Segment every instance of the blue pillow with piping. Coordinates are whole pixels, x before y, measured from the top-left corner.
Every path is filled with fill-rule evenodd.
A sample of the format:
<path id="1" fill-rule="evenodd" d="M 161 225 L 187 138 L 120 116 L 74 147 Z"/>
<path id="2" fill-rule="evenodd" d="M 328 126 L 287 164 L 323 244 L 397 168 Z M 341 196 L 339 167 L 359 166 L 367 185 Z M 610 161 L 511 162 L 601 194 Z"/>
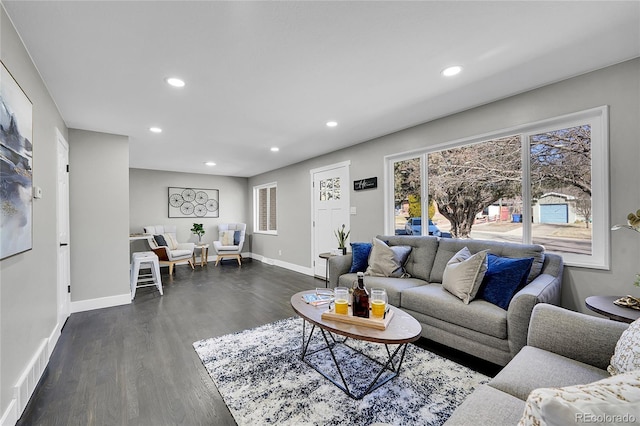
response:
<path id="1" fill-rule="evenodd" d="M 235 231 L 234 232 L 234 245 L 239 245 L 240 241 L 240 239 L 241 231 L 237 230 Z"/>
<path id="2" fill-rule="evenodd" d="M 526 285 L 529 273 L 534 260 L 533 258 L 509 258 L 488 254 L 487 258 L 488 264 L 488 268 L 486 272 L 482 283 L 476 298 L 481 298 L 506 310 L 511 300 L 517 291 Z"/>
<path id="3" fill-rule="evenodd" d="M 372 243 L 351 243 L 352 255 L 352 264 L 349 273 L 361 272 L 365 272 L 368 266 L 368 260 L 372 247 Z"/>

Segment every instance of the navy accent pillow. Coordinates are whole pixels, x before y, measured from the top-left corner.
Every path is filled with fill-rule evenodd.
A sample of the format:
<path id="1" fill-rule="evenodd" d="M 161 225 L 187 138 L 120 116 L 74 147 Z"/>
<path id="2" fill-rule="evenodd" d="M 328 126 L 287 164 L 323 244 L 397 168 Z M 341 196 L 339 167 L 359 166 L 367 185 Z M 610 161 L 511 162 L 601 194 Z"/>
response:
<path id="1" fill-rule="evenodd" d="M 372 247 L 372 243 L 351 243 L 352 253 L 352 265 L 349 271 L 350 273 L 361 272 L 365 272 L 368 266 L 368 260 Z"/>
<path id="2" fill-rule="evenodd" d="M 163 235 L 154 235 L 154 239 L 157 245 L 160 246 L 168 246 L 168 245 Z"/>
<path id="3" fill-rule="evenodd" d="M 534 258 L 509 258 L 488 254 L 488 268 L 478 293 L 477 298 L 481 298 L 506 310 L 511 300 L 517 291 L 526 285 L 527 280 Z"/>
<path id="4" fill-rule="evenodd" d="M 237 230 L 235 231 L 234 232 L 234 245 L 239 245 L 240 239 L 241 231 Z"/>

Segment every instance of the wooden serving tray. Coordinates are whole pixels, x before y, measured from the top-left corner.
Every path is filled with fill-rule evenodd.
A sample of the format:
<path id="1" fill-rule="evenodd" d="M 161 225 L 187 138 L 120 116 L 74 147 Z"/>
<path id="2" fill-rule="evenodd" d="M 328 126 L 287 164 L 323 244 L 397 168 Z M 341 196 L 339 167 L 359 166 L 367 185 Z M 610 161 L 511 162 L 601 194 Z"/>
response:
<path id="1" fill-rule="evenodd" d="M 352 315 L 352 308 L 349 306 L 347 315 L 335 313 L 334 308 L 331 309 L 322 313 L 321 318 L 325 320 L 333 320 L 346 323 L 373 328 L 381 330 L 385 330 L 393 316 L 393 310 L 389 310 L 384 319 L 368 318 L 358 317 Z"/>

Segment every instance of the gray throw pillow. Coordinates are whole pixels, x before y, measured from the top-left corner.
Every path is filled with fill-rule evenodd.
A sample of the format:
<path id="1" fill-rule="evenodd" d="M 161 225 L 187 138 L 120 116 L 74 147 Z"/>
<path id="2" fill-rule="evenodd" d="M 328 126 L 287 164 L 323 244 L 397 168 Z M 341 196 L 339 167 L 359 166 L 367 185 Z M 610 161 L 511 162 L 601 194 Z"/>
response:
<path id="1" fill-rule="evenodd" d="M 369 265 L 365 273 L 366 275 L 375 276 L 394 277 L 396 278 L 408 276 L 403 266 L 411 252 L 411 246 L 389 246 L 381 240 L 374 238 L 373 244 L 369 258 Z"/>
<path id="2" fill-rule="evenodd" d="M 488 267 L 487 258 L 488 249 L 472 255 L 467 247 L 464 247 L 448 262 L 443 275 L 443 288 L 462 300 L 466 305 L 475 298 Z"/>

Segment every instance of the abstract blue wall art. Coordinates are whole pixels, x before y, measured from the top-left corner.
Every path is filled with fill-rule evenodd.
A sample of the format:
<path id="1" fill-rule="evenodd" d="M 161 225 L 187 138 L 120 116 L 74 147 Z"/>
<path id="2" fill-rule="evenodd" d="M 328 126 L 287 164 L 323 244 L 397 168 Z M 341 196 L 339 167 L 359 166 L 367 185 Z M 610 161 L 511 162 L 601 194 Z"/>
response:
<path id="1" fill-rule="evenodd" d="M 32 249 L 32 160 L 33 156 L 32 135 L 32 104 L 3 63 L 0 72 L 0 260 Z"/>

